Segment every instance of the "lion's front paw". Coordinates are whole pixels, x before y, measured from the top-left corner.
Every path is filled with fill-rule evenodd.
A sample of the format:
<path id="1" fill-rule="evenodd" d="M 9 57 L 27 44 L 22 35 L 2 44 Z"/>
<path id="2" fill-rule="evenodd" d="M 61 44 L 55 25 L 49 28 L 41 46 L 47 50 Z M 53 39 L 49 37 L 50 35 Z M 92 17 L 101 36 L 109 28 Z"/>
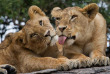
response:
<path id="1" fill-rule="evenodd" d="M 58 61 L 60 63 L 57 67 L 58 70 L 68 70 L 72 69 L 72 64 L 73 64 L 71 60 L 64 58 L 59 58 Z"/>
<path id="2" fill-rule="evenodd" d="M 0 74 L 7 74 L 7 70 L 5 69 L 0 68 Z"/>
<path id="3" fill-rule="evenodd" d="M 77 59 L 78 63 L 77 61 L 77 67 L 80 67 L 78 68 L 83 67 L 90 67 L 92 64 L 92 62 L 91 58 L 87 57 L 83 58 Z"/>
<path id="4" fill-rule="evenodd" d="M 5 65 L 0 65 L 0 68 L 7 71 L 8 74 L 16 74 L 16 70 L 14 66 L 7 64 L 3 64 Z"/>
<path id="5" fill-rule="evenodd" d="M 77 68 L 78 67 L 80 62 L 79 61 L 78 59 L 71 59 L 72 63 L 72 65 L 71 63 L 72 68 Z"/>
<path id="6" fill-rule="evenodd" d="M 110 65 L 110 61 L 108 57 L 104 56 L 99 56 L 92 58 L 92 61 L 93 65 L 101 65 L 99 66 L 104 65 L 106 65 L 104 66 L 109 65 Z"/>

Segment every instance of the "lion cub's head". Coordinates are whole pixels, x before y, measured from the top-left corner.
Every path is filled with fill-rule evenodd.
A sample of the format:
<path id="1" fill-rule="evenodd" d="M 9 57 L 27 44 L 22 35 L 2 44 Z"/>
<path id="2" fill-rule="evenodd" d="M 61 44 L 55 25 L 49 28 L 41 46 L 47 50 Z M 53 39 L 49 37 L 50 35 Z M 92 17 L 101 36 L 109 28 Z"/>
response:
<path id="1" fill-rule="evenodd" d="M 49 19 L 42 10 L 38 7 L 34 5 L 30 7 L 28 11 L 29 17 L 30 15 L 30 19 L 29 22 L 28 20 L 26 24 L 34 25 L 38 26 L 36 25 L 43 27 L 41 28 L 46 28 L 44 29 L 48 30 L 49 35 L 50 33 L 51 39 L 51 43 L 50 44 L 51 46 L 55 44 L 58 39 L 58 35 L 57 37 L 55 30 L 51 24 L 49 20 Z M 36 29 L 37 29 L 37 28 L 36 27 Z"/>
<path id="2" fill-rule="evenodd" d="M 29 19 L 26 24 L 22 30 L 18 32 L 17 36 L 18 34 L 18 37 L 16 39 L 17 43 L 23 47 L 31 50 L 37 53 L 38 54 L 39 54 L 45 51 L 46 48 L 51 45 L 55 44 L 55 41 L 56 43 L 58 37 L 54 34 L 56 34 L 54 29 L 50 23 L 49 19 L 45 14 L 39 7 L 35 6 L 31 6 L 29 9 L 29 13 L 28 11 L 30 17 L 30 21 Z"/>
<path id="3" fill-rule="evenodd" d="M 15 34 L 15 37 L 13 42 L 16 42 L 17 46 L 21 48 L 27 48 L 25 49 L 30 50 L 36 53 L 36 54 L 40 54 L 44 52 L 48 46 L 50 46 L 51 41 L 52 39 L 52 35 L 50 35 L 49 30 L 45 27 L 43 27 L 39 25 L 32 25 L 33 23 L 29 24 L 26 24 L 23 29 Z"/>
<path id="4" fill-rule="evenodd" d="M 24 26 L 24 28 L 15 35 L 17 35 L 15 40 L 16 40 L 17 45 L 19 45 L 21 47 L 26 48 L 33 51 L 38 54 L 39 54 L 45 51 L 48 46 L 50 45 L 51 41 L 51 35 L 49 33 L 48 29 L 42 27 L 42 26 L 31 25 L 27 24 L 29 25 Z"/>
<path id="5" fill-rule="evenodd" d="M 51 11 L 52 16 L 56 18 L 56 27 L 57 25 L 56 31 L 59 36 L 59 43 L 62 44 L 71 45 L 76 41 L 81 39 L 85 37 L 84 36 L 86 32 L 85 32 L 90 24 L 93 20 L 98 12 L 98 8 L 99 9 L 97 5 L 95 3 L 91 3 L 93 4 L 90 4 L 84 7 L 85 8 L 75 7 L 68 7 L 63 10 L 61 8 L 57 7 L 53 8 L 52 13 Z"/>

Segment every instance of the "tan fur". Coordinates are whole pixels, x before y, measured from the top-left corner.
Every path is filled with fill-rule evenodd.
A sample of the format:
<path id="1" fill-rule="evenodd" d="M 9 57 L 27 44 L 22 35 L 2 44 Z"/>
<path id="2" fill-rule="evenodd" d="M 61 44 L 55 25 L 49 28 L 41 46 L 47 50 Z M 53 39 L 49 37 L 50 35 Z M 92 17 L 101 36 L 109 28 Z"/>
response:
<path id="1" fill-rule="evenodd" d="M 54 17 L 60 17 L 62 9 L 58 7 L 57 7 L 53 8 L 53 9 L 51 13 Z"/>
<path id="2" fill-rule="evenodd" d="M 88 5 L 83 8 L 73 7 L 68 7 L 63 10 L 59 9 L 61 10 L 57 13 L 58 10 L 53 9 L 52 14 L 52 16 L 56 18 L 58 17 L 61 19 L 59 20 L 55 20 L 59 23 L 56 30 L 58 35 L 60 36 L 63 35 L 67 37 L 71 37 L 74 36 L 77 38 L 73 39 L 74 42 L 68 45 L 69 42 L 73 40 L 67 39 L 64 45 L 63 46 L 64 56 L 65 56 L 71 59 L 76 59 L 80 61 L 78 62 L 76 62 L 78 67 L 82 67 L 91 66 L 92 64 L 97 65 L 108 65 L 109 63 L 109 58 L 105 56 L 107 55 L 105 54 L 106 46 L 106 42 L 107 44 L 106 37 L 106 22 L 102 15 L 98 12 L 99 7 L 94 3 Z M 62 28 L 65 27 L 67 28 L 62 32 L 58 29 L 61 28 Z M 57 15 L 59 16 L 53 14 L 55 11 L 55 14 L 59 14 L 59 13 L 62 15 Z M 72 17 L 73 15 L 73 19 Z"/>
<path id="3" fill-rule="evenodd" d="M 36 16 L 35 15 L 39 16 L 37 15 L 45 16 L 45 13 L 38 7 L 34 5 L 30 7 L 28 11 L 28 13 L 31 19 L 36 18 Z"/>
<path id="4" fill-rule="evenodd" d="M 14 33 L 10 33 L 6 35 L 5 39 L 0 45 L 0 49 L 4 49 L 9 46 L 9 45 L 12 41 L 12 40 Z"/>
<path id="5" fill-rule="evenodd" d="M 62 70 L 63 67 L 63 70 L 67 70 L 72 68 L 71 63 L 71 61 L 66 58 L 56 58 L 58 55 L 58 50 L 56 45 L 50 46 L 52 39 L 55 35 L 55 31 L 51 25 L 48 18 L 44 15 L 43 15 L 41 10 L 36 6 L 31 6 L 33 7 L 30 7 L 29 12 L 30 20 L 28 20 L 26 24 L 22 30 L 18 32 L 15 33 L 13 37 L 12 42 L 5 48 L 1 50 L 0 51 L 0 65 L 7 64 L 14 65 L 17 70 L 18 74 L 20 72 L 24 73 L 26 72 L 30 72 L 38 70 L 49 69 L 55 69 Z M 34 7 L 37 12 L 37 14 L 33 13 L 33 11 L 31 11 Z M 43 20 L 43 25 L 40 25 L 39 21 Z M 46 36 L 46 35 L 48 31 L 50 31 L 50 35 L 48 36 Z M 1 68 L 0 70 L 2 70 Z M 53 57 L 55 58 L 52 58 Z M 4 73 L 4 70 L 3 71 Z"/>

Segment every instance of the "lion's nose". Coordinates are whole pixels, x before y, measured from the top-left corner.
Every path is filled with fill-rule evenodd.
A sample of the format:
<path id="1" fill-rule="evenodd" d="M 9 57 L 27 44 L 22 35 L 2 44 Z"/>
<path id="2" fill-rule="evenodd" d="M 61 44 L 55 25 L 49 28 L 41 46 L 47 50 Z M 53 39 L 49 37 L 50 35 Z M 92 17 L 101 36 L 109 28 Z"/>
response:
<path id="1" fill-rule="evenodd" d="M 59 27 L 59 29 L 62 33 L 67 27 Z"/>
<path id="2" fill-rule="evenodd" d="M 48 31 L 45 35 L 45 37 L 50 36 L 50 31 Z"/>

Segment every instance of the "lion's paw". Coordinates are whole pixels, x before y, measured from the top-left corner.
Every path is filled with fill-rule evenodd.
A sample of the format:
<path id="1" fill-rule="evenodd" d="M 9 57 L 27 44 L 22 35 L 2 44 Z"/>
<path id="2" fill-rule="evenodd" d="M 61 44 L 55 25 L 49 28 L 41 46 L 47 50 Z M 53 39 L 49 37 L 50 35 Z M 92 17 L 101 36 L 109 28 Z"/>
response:
<path id="1" fill-rule="evenodd" d="M 58 59 L 60 63 L 60 65 L 58 65 L 57 69 L 60 70 L 68 70 L 72 69 L 73 64 L 71 60 L 64 58 L 60 58 Z"/>
<path id="2" fill-rule="evenodd" d="M 7 74 L 7 70 L 5 69 L 0 68 L 0 74 Z"/>
<path id="3" fill-rule="evenodd" d="M 80 63 L 78 59 L 71 59 L 72 63 L 72 65 L 71 63 L 72 68 L 77 68 Z"/>
<path id="4" fill-rule="evenodd" d="M 4 70 L 6 70 L 7 73 L 5 73 L 6 74 L 8 73 L 9 74 L 16 74 L 17 72 L 14 66 L 7 64 L 3 64 L 5 65 L 0 65 L 0 68 Z"/>
<path id="5" fill-rule="evenodd" d="M 110 59 L 108 57 L 104 56 L 102 56 L 98 57 L 92 58 L 92 61 L 93 65 L 100 65 L 101 66 L 102 65 L 107 66 L 105 65 L 110 65 Z"/>
<path id="6" fill-rule="evenodd" d="M 79 59 L 78 58 L 77 67 L 81 68 L 79 67 L 90 67 L 92 64 L 92 62 L 91 58 L 88 57 Z"/>

